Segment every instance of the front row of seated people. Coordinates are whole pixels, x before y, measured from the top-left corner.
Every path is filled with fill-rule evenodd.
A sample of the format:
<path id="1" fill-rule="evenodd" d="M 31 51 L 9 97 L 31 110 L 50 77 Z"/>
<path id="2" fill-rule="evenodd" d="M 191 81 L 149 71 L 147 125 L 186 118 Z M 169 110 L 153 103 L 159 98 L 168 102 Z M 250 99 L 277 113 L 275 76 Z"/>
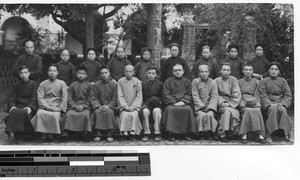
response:
<path id="1" fill-rule="evenodd" d="M 100 66 L 101 79 L 92 85 L 87 79 L 87 70 L 86 66 L 80 66 L 77 71 L 77 80 L 68 87 L 64 81 L 57 79 L 59 73 L 56 64 L 50 65 L 48 69 L 48 79 L 44 81 L 38 86 L 35 81 L 29 80 L 30 72 L 26 66 L 22 66 L 19 71 L 21 81 L 14 86 L 9 99 L 9 114 L 5 119 L 7 134 L 14 133 L 14 137 L 11 141 L 12 144 L 24 142 L 23 135 L 34 131 L 41 134 L 41 140 L 46 140 L 67 139 L 78 132 L 82 135 L 83 141 L 89 141 L 91 134 L 95 133 L 94 140 L 98 141 L 105 136 L 108 142 L 113 141 L 115 130 L 119 129 L 122 139 L 134 140 L 143 131 L 142 141 L 148 141 L 152 131 L 155 141 L 160 141 L 162 129 L 166 132 L 170 141 L 174 141 L 179 135 L 189 141 L 193 137 L 211 139 L 218 137 L 219 141 L 227 142 L 231 134 L 241 135 L 242 143 L 247 143 L 247 133 L 256 132 L 260 143 L 266 144 L 266 131 L 271 135 L 278 130 L 283 130 L 287 136 L 283 137 L 288 140 L 291 136 L 292 122 L 287 113 L 287 109 L 290 105 L 292 97 L 287 81 L 279 76 L 279 65 L 272 62 L 269 69 L 270 76 L 260 81 L 252 77 L 254 67 L 250 64 L 244 65 L 243 70 L 244 77 L 238 80 L 234 77 L 230 76 L 231 70 L 230 64 L 226 62 L 222 64 L 220 72 L 221 76 L 214 80 L 209 77 L 210 71 L 207 65 L 199 65 L 199 77 L 191 82 L 183 76 L 184 72 L 183 66 L 179 64 L 173 65 L 173 77 L 168 78 L 164 84 L 157 79 L 158 69 L 154 66 L 147 67 L 147 78 L 142 82 L 133 76 L 135 71 L 132 65 L 125 65 L 125 77 L 121 77 L 117 82 L 110 77 L 110 69 L 106 66 Z M 266 123 L 264 121 L 261 109 L 267 113 Z"/>

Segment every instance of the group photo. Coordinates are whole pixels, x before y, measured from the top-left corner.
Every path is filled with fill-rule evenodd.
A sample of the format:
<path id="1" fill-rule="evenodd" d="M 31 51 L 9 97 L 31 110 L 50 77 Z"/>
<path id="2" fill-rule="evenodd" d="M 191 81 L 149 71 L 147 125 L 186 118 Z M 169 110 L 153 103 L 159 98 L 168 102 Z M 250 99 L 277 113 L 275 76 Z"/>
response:
<path id="1" fill-rule="evenodd" d="M 0 4 L 0 145 L 112 145 L 116 146 L 137 145 L 293 145 L 294 141 L 294 12 L 292 4 L 237 3 L 187 4 Z"/>

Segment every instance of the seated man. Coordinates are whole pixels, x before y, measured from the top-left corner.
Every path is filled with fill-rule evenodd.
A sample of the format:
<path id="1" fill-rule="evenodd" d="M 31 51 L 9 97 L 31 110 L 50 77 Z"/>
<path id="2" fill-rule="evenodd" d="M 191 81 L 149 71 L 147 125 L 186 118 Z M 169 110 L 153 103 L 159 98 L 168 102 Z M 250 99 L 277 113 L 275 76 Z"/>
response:
<path id="1" fill-rule="evenodd" d="M 155 141 L 160 141 L 161 139 L 160 133 L 160 128 L 162 113 L 161 109 L 162 101 L 162 97 L 163 83 L 157 79 L 157 76 L 158 70 L 155 66 L 151 66 L 147 68 L 147 78 L 146 80 L 142 82 L 143 100 L 143 114 L 144 120 L 143 118 L 144 137 L 141 139 L 145 142 L 148 141 L 150 133 L 150 126 L 149 128 L 150 123 L 149 121 L 150 113 L 153 117 L 154 123 L 154 127 Z"/>
<path id="2" fill-rule="evenodd" d="M 19 75 L 22 81 L 17 82 L 14 86 L 9 97 L 8 106 L 9 114 L 4 119 L 6 126 L 5 131 L 9 136 L 12 131 L 14 134 L 14 139 L 9 143 L 13 144 L 20 143 L 24 142 L 23 137 L 24 133 L 30 133 L 34 132 L 30 121 L 33 116 L 36 112 L 37 108 L 37 103 L 36 96 L 37 86 L 38 86 L 36 82 L 32 80 L 29 80 L 30 73 L 29 68 L 24 65 L 19 68 Z"/>
<path id="3" fill-rule="evenodd" d="M 242 143 L 248 143 L 247 138 L 247 133 L 250 132 L 258 132 L 259 136 L 259 139 L 260 143 L 265 144 L 267 143 L 264 137 L 265 135 L 265 127 L 262 114 L 260 108 L 259 85 L 260 81 L 254 78 L 252 78 L 253 72 L 253 66 L 250 64 L 245 64 L 243 70 L 244 78 L 238 80 L 238 83 L 241 90 L 242 96 L 242 100 L 240 104 L 242 119 L 240 127 L 240 131 L 239 134 L 242 135 Z"/>
<path id="4" fill-rule="evenodd" d="M 59 122 L 61 119 L 61 114 L 66 112 L 67 106 L 68 94 L 67 90 L 67 86 L 64 81 L 57 79 L 58 71 L 56 64 L 50 64 L 48 70 L 48 74 L 49 78 L 41 83 L 38 88 L 37 92 L 37 96 L 38 104 L 39 108 L 36 115 L 32 118 L 31 122 L 34 128 L 35 132 L 39 132 L 42 133 L 41 140 L 47 140 L 47 139 L 51 141 L 55 140 L 51 134 L 61 134 L 60 126 Z"/>
<path id="5" fill-rule="evenodd" d="M 134 141 L 135 139 L 135 134 L 139 135 L 142 129 L 142 126 L 138 115 L 142 104 L 142 89 L 141 82 L 137 78 L 133 77 L 134 73 L 134 68 L 132 65 L 129 65 L 125 66 L 125 77 L 122 77 L 118 82 L 118 108 L 120 113 L 119 116 L 119 127 L 122 137 L 123 140 L 125 135 L 127 138 L 130 133 L 131 136 L 131 140 Z"/>
<path id="6" fill-rule="evenodd" d="M 215 80 L 218 86 L 219 101 L 218 104 L 218 110 L 220 114 L 219 121 L 219 129 L 218 127 L 219 135 L 219 139 L 224 142 L 228 142 L 228 140 L 225 133 L 228 132 L 239 133 L 240 119 L 240 115 L 238 110 L 237 109 L 240 103 L 241 99 L 241 92 L 236 78 L 232 76 L 230 76 L 231 70 L 231 65 L 226 62 L 222 64 L 220 74 L 221 72 L 221 77 L 216 78 Z"/>
<path id="7" fill-rule="evenodd" d="M 186 140 L 190 141 L 191 139 L 190 135 L 193 133 L 196 133 L 197 129 L 193 111 L 190 105 L 191 105 L 192 101 L 191 84 L 189 80 L 183 77 L 184 72 L 182 64 L 175 64 L 173 68 L 173 73 L 174 77 L 169 78 L 165 81 L 163 89 L 163 101 L 166 107 L 163 116 L 163 124 L 167 132 L 169 132 L 169 140 L 174 141 L 175 139 L 174 134 L 184 134 L 186 139 Z"/>
<path id="8" fill-rule="evenodd" d="M 77 81 L 74 82 L 69 86 L 68 91 L 68 110 L 66 114 L 62 119 L 60 123 L 61 127 L 62 131 L 63 129 L 68 135 L 68 131 L 77 132 L 83 132 L 83 141 L 88 142 L 89 140 L 89 135 L 91 132 L 90 113 L 91 115 L 90 94 L 92 90 L 92 86 L 90 82 L 86 80 L 87 76 L 87 68 L 84 66 L 80 66 L 77 71 Z"/>
<path id="9" fill-rule="evenodd" d="M 196 119 L 198 131 L 199 133 L 199 138 L 203 138 L 211 140 L 213 136 L 213 134 L 216 130 L 218 123 L 216 119 L 215 118 L 215 114 L 217 110 L 218 100 L 218 91 L 216 82 L 212 79 L 208 78 L 210 73 L 209 68 L 207 65 L 200 65 L 199 68 L 199 74 L 200 78 L 197 78 L 192 81 L 192 93 L 195 111 L 197 115 Z"/>
<path id="10" fill-rule="evenodd" d="M 270 135 L 276 131 L 280 130 L 284 131 L 285 135 L 285 140 L 293 141 L 293 138 L 291 132 L 292 127 L 293 123 L 287 113 L 287 108 L 291 105 L 292 97 L 290 89 L 288 84 L 286 80 L 278 76 L 280 72 L 279 69 L 279 64 L 275 62 L 270 63 L 269 71 L 270 77 L 266 77 L 261 81 L 259 86 L 261 101 L 263 109 L 267 111 L 268 117 L 266 123 L 266 127 Z"/>
<path id="11" fill-rule="evenodd" d="M 116 116 L 117 110 L 117 83 L 113 80 L 110 77 L 110 72 L 107 66 L 101 66 L 100 70 L 101 76 L 101 80 L 96 82 L 93 86 L 93 88 L 91 100 L 91 104 L 94 110 L 92 117 L 92 121 L 93 127 L 96 131 L 97 135 L 96 136 L 95 141 L 100 141 L 101 135 L 102 137 L 101 131 L 107 131 L 107 139 L 105 139 L 109 142 L 113 142 L 113 134 L 118 125 L 117 124 Z"/>

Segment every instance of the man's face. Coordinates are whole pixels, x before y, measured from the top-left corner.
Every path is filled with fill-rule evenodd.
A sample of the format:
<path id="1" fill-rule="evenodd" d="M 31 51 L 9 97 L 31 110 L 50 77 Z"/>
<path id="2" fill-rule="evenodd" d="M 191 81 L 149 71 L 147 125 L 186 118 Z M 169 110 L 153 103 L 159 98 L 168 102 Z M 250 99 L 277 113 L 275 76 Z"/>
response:
<path id="1" fill-rule="evenodd" d="M 247 78 L 251 78 L 253 73 L 253 67 L 251 66 L 244 66 L 243 71 L 244 76 Z"/>
<path id="2" fill-rule="evenodd" d="M 87 78 L 87 74 L 85 70 L 78 70 L 76 75 L 79 80 L 82 81 L 86 79 Z"/>
<path id="3" fill-rule="evenodd" d="M 20 71 L 19 75 L 22 80 L 26 82 L 27 81 L 29 80 L 30 72 L 29 73 L 28 69 L 24 69 Z"/>
<path id="4" fill-rule="evenodd" d="M 209 76 L 209 72 L 208 68 L 202 67 L 203 68 L 199 68 L 199 76 L 202 78 L 200 79 L 207 80 Z"/>
<path id="5" fill-rule="evenodd" d="M 63 52 L 62 50 L 61 56 L 60 56 L 62 61 L 64 62 L 68 62 L 69 58 L 70 58 L 69 51 L 65 50 Z"/>
<path id="6" fill-rule="evenodd" d="M 223 65 L 221 71 L 220 72 L 222 77 L 226 77 L 225 78 L 229 77 L 230 73 L 231 73 L 231 69 L 230 66 L 226 65 Z"/>
<path id="7" fill-rule="evenodd" d="M 51 78 L 53 80 L 57 78 L 58 72 L 57 68 L 54 66 L 50 66 L 48 70 L 48 75 L 50 80 Z"/>
<path id="8" fill-rule="evenodd" d="M 124 49 L 121 47 L 120 46 L 117 50 L 117 57 L 120 59 L 124 58 L 125 54 Z"/>
<path id="9" fill-rule="evenodd" d="M 175 65 L 173 68 L 173 73 L 175 77 L 182 77 L 184 73 L 183 67 L 180 65 Z"/>
<path id="10" fill-rule="evenodd" d="M 149 51 L 145 51 L 143 54 L 143 58 L 145 61 L 149 61 L 151 56 Z"/>
<path id="11" fill-rule="evenodd" d="M 125 75 L 128 80 L 132 79 L 132 78 L 134 74 L 134 68 L 132 67 L 126 67 L 125 70 Z"/>
<path id="12" fill-rule="evenodd" d="M 229 52 L 229 56 L 232 58 L 236 58 L 238 56 L 238 52 L 236 48 L 231 48 Z"/>
<path id="13" fill-rule="evenodd" d="M 148 80 L 153 81 L 157 76 L 156 70 L 154 69 L 149 70 L 147 72 L 147 76 Z"/>
<path id="14" fill-rule="evenodd" d="M 207 48 L 206 48 L 202 50 L 202 57 L 205 59 L 209 59 L 209 58 L 211 55 L 211 53 L 209 49 Z"/>
<path id="15" fill-rule="evenodd" d="M 263 56 L 263 48 L 260 46 L 258 46 L 255 50 L 256 57 L 257 56 Z"/>
<path id="16" fill-rule="evenodd" d="M 25 50 L 27 54 L 33 54 L 35 49 L 34 44 L 32 41 L 27 41 L 25 44 Z"/>
<path id="17" fill-rule="evenodd" d="M 276 65 L 272 65 L 269 70 L 269 72 L 270 76 L 275 77 L 277 77 L 278 76 L 280 72 L 278 66 Z"/>
<path id="18" fill-rule="evenodd" d="M 93 60 L 91 61 L 95 60 L 96 56 L 96 55 L 95 51 L 91 50 L 90 50 L 87 55 L 88 60 Z"/>
<path id="19" fill-rule="evenodd" d="M 170 50 L 171 52 L 172 57 L 177 57 L 179 53 L 179 48 L 176 46 L 172 46 Z"/>
<path id="20" fill-rule="evenodd" d="M 101 78 L 104 80 L 108 80 L 110 76 L 110 73 L 108 69 L 102 69 L 100 73 L 101 73 Z"/>

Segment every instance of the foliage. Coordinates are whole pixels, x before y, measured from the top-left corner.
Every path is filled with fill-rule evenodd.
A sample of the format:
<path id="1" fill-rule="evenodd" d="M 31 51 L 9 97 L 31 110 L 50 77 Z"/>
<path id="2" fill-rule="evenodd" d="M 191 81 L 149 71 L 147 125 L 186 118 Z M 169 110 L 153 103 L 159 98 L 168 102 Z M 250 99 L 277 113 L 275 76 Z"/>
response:
<path id="1" fill-rule="evenodd" d="M 38 19 L 42 18 L 46 16 L 52 16 L 53 20 L 67 31 L 70 35 L 81 43 L 85 48 L 86 42 L 85 40 L 86 36 L 86 27 L 85 23 L 86 17 L 86 4 L 10 4 L 5 6 L 6 11 L 15 14 L 29 13 Z M 94 31 L 95 35 L 94 40 L 95 47 L 97 48 L 103 44 L 103 35 L 108 29 L 106 22 L 106 20 L 114 15 L 124 4 L 93 4 L 94 14 Z M 111 11 L 107 12 L 105 11 L 107 7 L 115 7 Z M 99 9 L 103 7 L 103 13 L 100 14 Z"/>
<path id="2" fill-rule="evenodd" d="M 29 26 L 23 26 L 20 32 L 18 32 L 18 36 L 16 40 L 17 44 L 14 48 L 14 51 L 18 54 L 22 54 L 24 51 L 23 46 L 24 48 L 24 40 L 30 39 L 31 40 L 35 43 L 35 49 L 37 52 L 41 52 L 43 48 L 41 44 L 42 37 L 40 33 L 41 29 L 41 28 L 38 27 L 34 28 L 32 26 L 28 25 Z"/>

